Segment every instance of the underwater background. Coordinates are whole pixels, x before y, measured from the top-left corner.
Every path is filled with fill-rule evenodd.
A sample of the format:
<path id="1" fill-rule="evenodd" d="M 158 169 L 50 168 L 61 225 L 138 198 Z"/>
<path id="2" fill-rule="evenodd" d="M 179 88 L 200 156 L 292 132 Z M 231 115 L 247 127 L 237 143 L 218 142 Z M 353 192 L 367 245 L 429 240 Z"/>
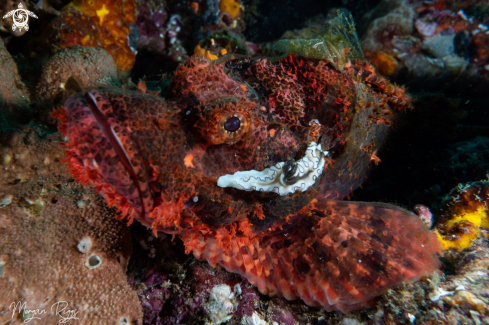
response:
<path id="1" fill-rule="evenodd" d="M 258 324 L 489 324 L 489 2 L 478 0 L 368 0 L 354 1 L 288 0 L 38 0 L 0 1 L 0 296 L 0 324 Z"/>

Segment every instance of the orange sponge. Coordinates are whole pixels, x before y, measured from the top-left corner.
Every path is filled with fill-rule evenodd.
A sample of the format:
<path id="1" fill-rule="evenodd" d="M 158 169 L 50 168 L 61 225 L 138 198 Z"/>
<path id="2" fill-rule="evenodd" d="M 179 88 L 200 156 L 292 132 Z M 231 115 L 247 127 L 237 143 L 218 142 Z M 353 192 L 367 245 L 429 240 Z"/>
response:
<path id="1" fill-rule="evenodd" d="M 236 0 L 221 0 L 220 3 L 220 8 L 221 12 L 227 12 L 231 17 L 236 18 L 240 13 L 241 4 Z"/>
<path id="2" fill-rule="evenodd" d="M 104 0 L 100 1 L 86 0 L 75 0 L 62 9 L 60 17 L 54 20 L 49 27 L 45 35 L 46 40 L 61 48 L 65 48 L 76 45 L 87 47 L 100 47 L 108 51 L 113 57 L 118 67 L 123 71 L 127 71 L 131 69 L 135 61 L 135 51 L 129 46 L 128 36 L 130 32 L 130 24 L 135 23 L 137 16 L 137 2 L 134 0 Z"/>

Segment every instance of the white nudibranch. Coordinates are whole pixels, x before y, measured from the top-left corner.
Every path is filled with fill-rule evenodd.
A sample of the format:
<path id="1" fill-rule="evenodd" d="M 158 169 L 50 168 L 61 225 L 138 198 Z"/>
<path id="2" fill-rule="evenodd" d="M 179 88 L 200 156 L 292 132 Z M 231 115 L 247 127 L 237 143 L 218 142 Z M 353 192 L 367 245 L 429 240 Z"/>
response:
<path id="1" fill-rule="evenodd" d="M 273 166 L 262 171 L 253 170 L 245 171 L 239 171 L 231 175 L 227 175 L 221 176 L 218 180 L 217 185 L 224 188 L 231 187 L 242 190 L 250 191 L 274 192 L 282 196 L 292 194 L 299 190 L 303 192 L 310 188 L 322 174 L 325 163 L 324 157 L 328 154 L 328 151 L 323 151 L 320 144 L 313 142 L 308 147 L 303 158 L 297 161 L 289 160 L 285 162 L 280 162 Z"/>

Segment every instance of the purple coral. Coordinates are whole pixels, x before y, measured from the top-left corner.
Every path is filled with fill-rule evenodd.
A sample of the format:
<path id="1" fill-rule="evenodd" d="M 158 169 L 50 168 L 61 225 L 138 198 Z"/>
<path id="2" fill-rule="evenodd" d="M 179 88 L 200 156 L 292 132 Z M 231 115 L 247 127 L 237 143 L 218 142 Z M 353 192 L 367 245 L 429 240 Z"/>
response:
<path id="1" fill-rule="evenodd" d="M 238 305 L 234 314 L 236 319 L 242 319 L 245 315 L 252 316 L 255 309 L 258 309 L 260 299 L 256 291 L 256 288 L 251 285 L 247 280 L 243 280 L 241 283 L 237 284 L 234 288 L 234 292 L 237 297 Z"/>
<path id="2" fill-rule="evenodd" d="M 203 310 L 203 298 L 199 296 L 194 297 L 188 288 L 184 288 L 177 286 L 173 283 L 174 278 L 174 274 L 164 274 L 153 269 L 147 273 L 145 280 L 138 285 L 139 289 L 138 295 L 142 304 L 144 313 L 143 320 L 146 324 L 164 325 L 179 324 L 189 319 Z M 171 290 L 174 285 L 176 290 Z"/>
<path id="3" fill-rule="evenodd" d="M 271 320 L 279 324 L 288 325 L 293 325 L 297 323 L 297 321 L 293 314 L 286 305 L 283 299 L 276 299 L 276 298 L 272 300 L 273 305 L 271 309 L 272 311 L 272 315 Z"/>
<path id="4" fill-rule="evenodd" d="M 179 38 L 179 34 L 182 29 L 182 17 L 178 14 L 170 15 L 164 3 L 158 1 L 146 0 L 142 0 L 140 4 L 140 9 L 136 24 L 139 29 L 139 40 L 137 43 L 138 50 L 144 50 L 169 57 L 174 61 L 181 61 L 188 55 L 183 47 Z"/>
<path id="5" fill-rule="evenodd" d="M 433 216 L 431 212 L 428 207 L 427 207 L 423 205 L 419 204 L 415 206 L 414 206 L 413 210 L 428 227 L 431 228 L 433 221 Z"/>
<path id="6" fill-rule="evenodd" d="M 162 310 L 165 303 L 170 297 L 170 292 L 168 286 L 165 286 L 165 282 L 169 279 L 164 275 L 159 273 L 152 269 L 148 274 L 146 278 L 142 283 L 146 287 L 139 294 L 144 313 L 144 322 L 151 324 L 156 320 L 156 324 L 161 324 L 161 319 L 160 321 L 159 315 Z"/>
<path id="7" fill-rule="evenodd" d="M 137 45 L 138 49 L 147 49 L 152 52 L 163 53 L 166 47 L 165 40 L 166 30 L 165 26 L 168 16 L 163 3 L 149 0 L 141 0 L 139 13 L 136 24 L 139 28 L 140 38 Z"/>

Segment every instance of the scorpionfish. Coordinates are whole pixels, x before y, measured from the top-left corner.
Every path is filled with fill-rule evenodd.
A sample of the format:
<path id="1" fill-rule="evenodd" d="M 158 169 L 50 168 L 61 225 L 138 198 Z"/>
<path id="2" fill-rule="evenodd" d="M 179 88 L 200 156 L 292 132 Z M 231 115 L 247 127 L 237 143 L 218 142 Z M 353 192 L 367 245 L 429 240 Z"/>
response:
<path id="1" fill-rule="evenodd" d="M 53 114 L 59 119 L 60 130 L 66 137 L 66 160 L 74 177 L 83 183 L 93 185 L 111 206 L 118 206 L 120 218 L 135 219 L 157 232 L 180 235 L 189 252 L 198 258 L 244 276 L 264 294 L 302 300 L 309 305 L 345 312 L 371 306 L 378 295 L 405 282 L 411 282 L 438 269 L 438 241 L 417 216 L 408 211 L 390 204 L 341 201 L 361 184 L 396 115 L 410 107 L 410 99 L 404 90 L 379 77 L 368 63 L 352 60 L 339 70 L 327 60 L 288 55 L 281 59 L 242 59 L 211 61 L 203 57 L 192 57 L 178 67 L 171 81 L 166 98 L 148 94 L 118 89 L 89 89 L 71 96 L 62 108 Z"/>

